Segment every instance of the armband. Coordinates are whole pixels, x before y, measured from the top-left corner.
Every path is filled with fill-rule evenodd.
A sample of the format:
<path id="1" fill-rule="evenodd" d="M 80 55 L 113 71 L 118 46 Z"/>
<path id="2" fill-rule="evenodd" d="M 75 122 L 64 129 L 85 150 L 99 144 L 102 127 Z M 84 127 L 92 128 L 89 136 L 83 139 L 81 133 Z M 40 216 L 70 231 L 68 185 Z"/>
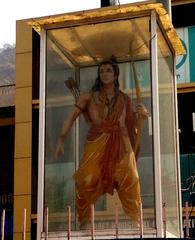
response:
<path id="1" fill-rule="evenodd" d="M 83 110 L 78 104 L 74 104 L 75 108 L 76 106 L 82 113 Z"/>

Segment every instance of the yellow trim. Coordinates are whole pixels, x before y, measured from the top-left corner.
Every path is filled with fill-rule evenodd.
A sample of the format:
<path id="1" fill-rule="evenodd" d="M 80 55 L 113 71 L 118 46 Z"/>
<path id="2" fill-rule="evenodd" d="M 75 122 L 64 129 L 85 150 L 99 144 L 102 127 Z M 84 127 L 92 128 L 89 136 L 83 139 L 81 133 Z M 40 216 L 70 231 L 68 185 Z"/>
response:
<path id="1" fill-rule="evenodd" d="M 177 93 L 182 93 L 195 92 L 195 83 L 184 83 L 180 84 L 177 84 Z"/>
<path id="2" fill-rule="evenodd" d="M 194 3 L 194 0 L 172 0 L 171 3 L 172 6 L 179 5 L 187 4 Z"/>
<path id="3" fill-rule="evenodd" d="M 0 126 L 4 126 L 13 125 L 15 124 L 15 118 L 13 117 L 9 117 L 11 118 L 0 118 Z"/>

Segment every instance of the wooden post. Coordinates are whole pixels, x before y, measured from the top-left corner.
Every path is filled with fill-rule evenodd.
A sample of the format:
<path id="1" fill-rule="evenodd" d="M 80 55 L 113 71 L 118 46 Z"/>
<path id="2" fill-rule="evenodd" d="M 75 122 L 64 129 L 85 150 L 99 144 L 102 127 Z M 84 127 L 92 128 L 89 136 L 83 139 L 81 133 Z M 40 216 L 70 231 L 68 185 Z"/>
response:
<path id="1" fill-rule="evenodd" d="M 67 207 L 68 215 L 68 232 L 67 236 L 68 240 L 72 239 L 71 238 L 71 206 L 69 206 Z"/>
<path id="2" fill-rule="evenodd" d="M 25 240 L 26 240 L 26 208 L 24 208 L 23 215 L 23 224 L 22 235 L 22 239 Z"/>
<path id="3" fill-rule="evenodd" d="M 1 221 L 1 240 L 4 240 L 4 236 L 5 226 L 5 209 L 2 210 Z"/>
<path id="4" fill-rule="evenodd" d="M 189 215 L 188 206 L 188 202 L 185 202 L 185 218 L 186 232 L 186 238 L 189 238 Z"/>
<path id="5" fill-rule="evenodd" d="M 167 204 L 163 203 L 163 226 L 164 234 L 164 238 L 166 238 L 166 205 Z"/>
<path id="6" fill-rule="evenodd" d="M 118 226 L 119 220 L 118 207 L 117 202 L 115 205 L 115 221 L 116 235 L 116 239 L 118 239 Z"/>
<path id="7" fill-rule="evenodd" d="M 94 204 L 91 204 L 91 239 L 94 240 Z"/>
<path id="8" fill-rule="evenodd" d="M 142 206 L 142 202 L 140 202 L 140 238 L 143 238 L 143 215 Z"/>
<path id="9" fill-rule="evenodd" d="M 44 228 L 46 229 L 44 229 L 45 235 L 45 240 L 48 240 L 48 213 L 49 211 L 47 206 L 45 209 L 45 217 L 44 226 L 45 224 Z"/>

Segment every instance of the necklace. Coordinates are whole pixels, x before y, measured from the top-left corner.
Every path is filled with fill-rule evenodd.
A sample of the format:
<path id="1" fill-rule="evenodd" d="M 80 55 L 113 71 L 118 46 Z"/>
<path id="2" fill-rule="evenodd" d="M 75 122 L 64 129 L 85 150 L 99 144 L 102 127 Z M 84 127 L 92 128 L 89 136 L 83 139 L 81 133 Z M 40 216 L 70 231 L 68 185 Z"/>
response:
<path id="1" fill-rule="evenodd" d="M 116 101 L 119 94 L 119 90 L 117 90 L 113 93 L 115 94 L 110 98 L 108 96 L 105 92 L 106 91 L 100 91 L 98 95 L 98 99 L 104 109 L 104 106 L 108 107 L 107 108 L 107 116 L 113 115 L 112 114 L 114 111 L 114 106 Z"/>

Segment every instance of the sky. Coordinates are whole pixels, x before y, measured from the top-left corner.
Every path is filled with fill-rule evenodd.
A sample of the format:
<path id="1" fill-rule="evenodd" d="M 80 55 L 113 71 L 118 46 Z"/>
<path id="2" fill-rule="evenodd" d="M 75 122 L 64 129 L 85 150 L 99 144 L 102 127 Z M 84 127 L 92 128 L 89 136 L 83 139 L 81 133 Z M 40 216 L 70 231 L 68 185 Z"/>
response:
<path id="1" fill-rule="evenodd" d="M 0 29 L 1 27 L 0 36 L 0 48 L 2 48 L 4 44 L 15 44 L 16 26 L 16 20 L 26 19 L 30 18 L 39 17 L 58 14 L 77 11 L 90 9 L 99 8 L 101 4 L 101 0 L 4 0 L 0 2 L 1 15 L 0 13 Z M 115 2 L 122 4 L 133 2 L 144 1 L 142 0 L 118 0 Z"/>

